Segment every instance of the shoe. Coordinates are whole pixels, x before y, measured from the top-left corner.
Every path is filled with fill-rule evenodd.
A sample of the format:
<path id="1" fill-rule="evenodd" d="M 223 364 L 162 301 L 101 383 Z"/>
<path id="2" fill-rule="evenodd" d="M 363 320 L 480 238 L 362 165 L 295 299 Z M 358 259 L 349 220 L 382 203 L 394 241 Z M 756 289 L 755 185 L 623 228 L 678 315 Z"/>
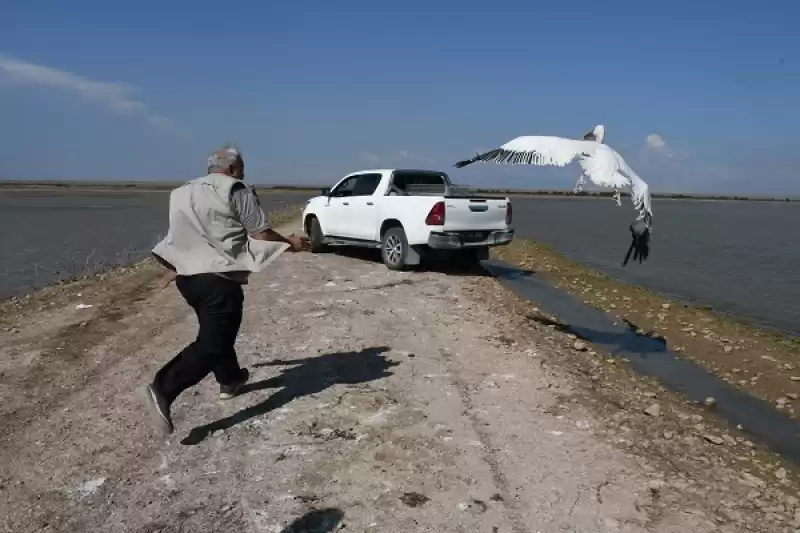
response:
<path id="1" fill-rule="evenodd" d="M 174 432 L 174 427 L 170 413 L 170 407 L 163 395 L 157 390 L 154 384 L 148 384 L 143 389 L 143 393 L 146 405 L 151 416 L 161 431 L 166 434 L 170 434 Z"/>
<path id="2" fill-rule="evenodd" d="M 240 379 L 234 383 L 229 385 L 220 385 L 220 389 L 219 398 L 222 400 L 227 400 L 237 396 L 241 389 L 249 379 L 249 371 L 244 367 L 241 371 Z"/>

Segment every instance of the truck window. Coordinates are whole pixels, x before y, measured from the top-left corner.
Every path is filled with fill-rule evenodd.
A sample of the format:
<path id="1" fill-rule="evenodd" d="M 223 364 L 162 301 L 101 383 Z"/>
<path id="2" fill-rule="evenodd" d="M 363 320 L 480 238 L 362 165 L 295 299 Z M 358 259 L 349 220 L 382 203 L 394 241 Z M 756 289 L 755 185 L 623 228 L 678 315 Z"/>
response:
<path id="1" fill-rule="evenodd" d="M 444 195 L 447 191 L 447 183 L 445 174 L 434 172 L 412 171 L 396 171 L 393 174 L 388 194 L 413 195 Z"/>
<path id="2" fill-rule="evenodd" d="M 337 197 L 352 196 L 353 189 L 356 183 L 356 178 L 359 176 L 351 176 L 343 181 L 331 191 L 330 197 Z"/>
<path id="3" fill-rule="evenodd" d="M 381 174 L 377 173 L 371 173 L 369 174 L 362 174 L 351 176 L 342 182 L 332 191 L 331 196 L 336 197 L 365 196 L 371 196 L 377 188 L 381 179 Z"/>
<path id="4" fill-rule="evenodd" d="M 381 179 L 381 174 L 377 173 L 372 173 L 370 174 L 364 174 L 357 176 L 356 184 L 353 189 L 352 196 L 371 196 L 377 188 Z"/>

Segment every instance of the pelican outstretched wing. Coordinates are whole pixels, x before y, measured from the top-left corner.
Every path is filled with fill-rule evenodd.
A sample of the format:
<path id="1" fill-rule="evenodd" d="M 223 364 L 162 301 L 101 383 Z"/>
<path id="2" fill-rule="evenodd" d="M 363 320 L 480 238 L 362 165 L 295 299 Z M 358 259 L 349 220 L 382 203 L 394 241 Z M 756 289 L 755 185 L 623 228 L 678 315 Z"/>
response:
<path id="1" fill-rule="evenodd" d="M 648 184 L 630 168 L 621 155 L 607 145 L 590 139 L 594 135 L 587 134 L 584 141 L 551 136 L 524 136 L 516 138 L 493 150 L 454 164 L 458 168 L 477 162 L 485 163 L 492 162 L 503 164 L 526 164 L 542 166 L 556 166 L 563 167 L 577 160 L 585 176 L 596 185 L 616 189 L 629 188 L 632 202 L 639 216 L 631 226 L 632 242 L 623 262 L 623 266 L 627 264 L 632 252 L 634 261 L 643 262 L 649 255 L 649 243 L 651 232 L 652 209 Z"/>
<path id="2" fill-rule="evenodd" d="M 632 170 L 622 157 L 622 156 L 615 152 L 615 156 L 619 167 L 619 172 L 629 180 L 631 199 L 634 207 L 639 213 L 638 219 L 644 220 L 649 228 L 652 216 L 651 197 L 648 184 Z"/>
<path id="3" fill-rule="evenodd" d="M 598 186 L 617 188 L 629 186 L 631 182 L 620 171 L 619 155 L 607 145 L 591 141 L 577 140 L 551 136 L 523 136 L 513 139 L 496 149 L 476 156 L 470 160 L 460 161 L 454 165 L 458 168 L 477 162 L 485 163 L 492 162 L 500 164 L 528 164 L 540 166 L 554 166 L 563 167 L 577 160 L 587 177 Z"/>
<path id="4" fill-rule="evenodd" d="M 644 220 L 649 225 L 652 217 L 651 198 L 648 184 L 635 174 L 630 176 L 631 184 L 631 199 L 634 205 L 634 207 L 639 213 L 639 218 Z"/>
<path id="5" fill-rule="evenodd" d="M 572 162 L 576 157 L 589 148 L 588 143 L 581 141 L 551 136 L 523 136 L 514 139 L 493 150 L 477 155 L 471 159 L 457 162 L 455 166 L 459 168 L 475 162 L 487 163 L 492 162 L 500 164 L 530 164 L 544 166 L 564 166 Z"/>

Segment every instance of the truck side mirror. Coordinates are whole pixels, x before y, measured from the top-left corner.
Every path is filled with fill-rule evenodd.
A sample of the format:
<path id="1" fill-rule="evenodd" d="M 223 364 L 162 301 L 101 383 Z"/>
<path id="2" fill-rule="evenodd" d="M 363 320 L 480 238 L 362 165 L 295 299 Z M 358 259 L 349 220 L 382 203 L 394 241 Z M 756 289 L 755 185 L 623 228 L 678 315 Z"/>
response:
<path id="1" fill-rule="evenodd" d="M 323 188 L 321 192 L 321 195 L 324 196 L 330 196 L 331 189 L 329 188 Z"/>

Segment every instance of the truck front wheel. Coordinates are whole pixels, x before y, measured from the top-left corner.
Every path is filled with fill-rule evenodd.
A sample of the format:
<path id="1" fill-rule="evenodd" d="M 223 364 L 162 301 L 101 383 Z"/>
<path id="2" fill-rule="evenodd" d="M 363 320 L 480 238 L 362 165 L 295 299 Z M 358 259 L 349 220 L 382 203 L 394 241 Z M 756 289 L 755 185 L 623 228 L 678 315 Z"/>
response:
<path id="1" fill-rule="evenodd" d="M 405 233 L 402 227 L 397 226 L 389 229 L 384 233 L 381 243 L 381 254 L 383 262 L 390 270 L 402 270 L 406 268 L 406 262 L 408 250 L 408 244 Z"/>
<path id="2" fill-rule="evenodd" d="M 310 242 L 310 251 L 313 253 L 318 253 L 324 251 L 325 246 L 324 242 L 324 238 L 319 221 L 316 217 L 312 217 L 309 223 L 309 227 L 308 234 Z"/>

